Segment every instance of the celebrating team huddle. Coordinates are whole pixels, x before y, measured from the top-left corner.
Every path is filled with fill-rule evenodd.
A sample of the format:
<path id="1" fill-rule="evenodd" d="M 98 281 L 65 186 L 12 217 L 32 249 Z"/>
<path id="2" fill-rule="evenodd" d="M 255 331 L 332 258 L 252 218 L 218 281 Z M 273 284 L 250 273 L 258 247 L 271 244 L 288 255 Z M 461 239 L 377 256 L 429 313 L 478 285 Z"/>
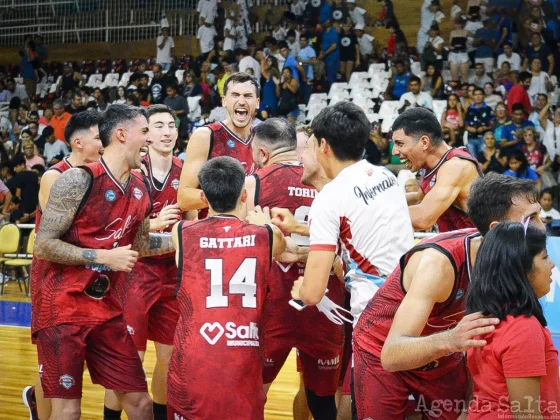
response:
<path id="1" fill-rule="evenodd" d="M 371 125 L 360 108 L 346 101 L 323 109 L 308 128 L 298 130 L 284 119 L 272 118 L 252 127 L 251 122 L 259 103 L 257 79 L 237 72 L 225 82 L 223 103 L 228 119 L 195 130 L 189 142 L 184 163 L 172 154 L 178 136 L 175 113 L 163 104 L 146 109 L 114 104 L 101 115 L 90 110 L 71 117 L 65 134 L 73 155 L 46 171 L 41 183 L 35 252 L 31 275 L 33 340 L 37 345 L 39 376 L 35 387 L 24 390 L 24 399 L 35 419 L 80 419 L 83 372 L 87 368 L 93 382 L 106 388 L 104 419 L 120 419 L 123 409 L 129 419 L 208 419 L 263 420 L 266 395 L 294 347 L 305 397 L 294 405 L 294 418 L 341 419 L 465 418 L 472 398 L 489 402 L 495 411 L 502 407 L 484 385 L 479 361 L 491 357 L 486 333 L 507 336 L 518 326 L 511 315 L 539 316 L 538 309 L 522 302 L 520 294 L 512 295 L 521 309 L 495 313 L 469 295 L 486 280 L 476 263 L 500 252 L 502 230 L 524 230 L 528 251 L 517 258 L 530 258 L 521 277 L 537 285 L 554 267 L 543 253 L 544 227 L 539 217 L 538 192 L 534 183 L 498 175 L 482 176 L 477 163 L 466 151 L 449 147 L 443 140 L 436 116 L 420 108 L 405 111 L 393 124 L 394 154 L 407 161 L 408 168 L 423 173 L 420 193 L 407 194 L 391 171 L 363 160 Z M 546 358 L 530 378 L 543 377 L 536 384 L 504 364 L 502 393 L 509 395 L 508 403 L 521 401 L 524 394 L 543 398 L 537 414 L 547 416 L 543 403 L 560 401 L 557 359 Z M 143 366 L 147 340 L 154 341 L 157 358 L 149 396 Z M 414 246 L 414 229 L 429 229 L 436 223 L 441 233 Z M 542 286 L 525 300 L 536 303 L 547 287 Z M 486 418 L 474 407 L 468 415 L 474 418 Z M 535 275 L 531 258 L 541 258 Z M 441 401 L 455 401 L 454 405 L 441 409 Z M 551 350 L 544 332 L 542 348 Z"/>

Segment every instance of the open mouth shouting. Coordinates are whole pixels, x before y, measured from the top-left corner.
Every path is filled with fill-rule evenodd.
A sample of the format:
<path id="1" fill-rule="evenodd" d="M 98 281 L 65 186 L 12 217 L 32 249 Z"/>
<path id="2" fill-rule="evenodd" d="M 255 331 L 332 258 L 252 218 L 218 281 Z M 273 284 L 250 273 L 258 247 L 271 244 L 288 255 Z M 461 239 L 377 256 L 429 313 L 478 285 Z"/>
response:
<path id="1" fill-rule="evenodd" d="M 250 117 L 248 109 L 244 108 L 234 108 L 234 113 L 236 120 L 243 123 L 248 121 Z"/>

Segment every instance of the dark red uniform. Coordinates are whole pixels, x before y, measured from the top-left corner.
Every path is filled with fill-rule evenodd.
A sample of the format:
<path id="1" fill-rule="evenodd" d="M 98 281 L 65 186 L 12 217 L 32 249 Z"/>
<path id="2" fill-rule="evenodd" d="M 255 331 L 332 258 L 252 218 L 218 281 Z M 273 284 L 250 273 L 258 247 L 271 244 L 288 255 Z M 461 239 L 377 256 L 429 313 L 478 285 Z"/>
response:
<path id="1" fill-rule="evenodd" d="M 248 140 L 243 140 L 234 133 L 222 122 L 215 122 L 205 126 L 211 130 L 210 145 L 208 156 L 208 160 L 216 157 L 227 156 L 237 159 L 241 163 L 245 170 L 247 175 L 251 175 L 256 171 L 257 167 L 253 160 L 251 143 L 252 143 L 253 135 L 252 132 Z M 208 213 L 208 208 L 199 210 L 198 220 L 206 218 Z"/>
<path id="2" fill-rule="evenodd" d="M 73 167 L 69 162 L 67 157 L 64 157 L 61 161 L 54 165 L 50 167 L 47 171 L 53 170 L 62 173 Z M 39 227 L 40 221 L 40 219 L 42 215 L 42 210 L 40 206 L 40 204 L 38 204 L 35 219 L 35 232 L 37 232 Z"/>
<path id="3" fill-rule="evenodd" d="M 261 320 L 263 305 L 268 286 L 268 276 L 272 260 L 272 232 L 270 228 L 250 225 L 232 216 L 214 216 L 201 221 L 180 222 L 178 233 L 179 288 L 177 298 L 180 310 L 180 316 L 174 339 L 174 349 L 169 368 L 167 393 L 169 418 L 201 419 L 263 420 L 265 397 L 262 384 Z"/>
<path id="4" fill-rule="evenodd" d="M 100 265 L 65 265 L 37 258 L 32 267 L 32 334 L 36 336 L 42 384 L 46 398 L 81 398 L 83 366 L 86 360 L 93 381 L 109 389 L 126 392 L 139 392 L 147 390 L 141 363 L 131 338 L 126 333 L 126 325 L 122 317 L 122 308 L 115 295 L 113 288 L 122 275 Z M 60 239 L 65 242 L 82 248 L 108 249 L 133 243 L 141 224 L 151 211 L 151 202 L 146 185 L 140 175 L 132 173 L 126 189 L 113 177 L 102 160 L 82 167 L 92 175 L 91 183 L 70 228 Z"/>
<path id="5" fill-rule="evenodd" d="M 452 291 L 446 302 L 435 304 L 421 336 L 426 336 L 441 332 L 454 327 L 464 316 L 467 290 L 470 282 L 470 241 L 479 234 L 474 228 L 465 230 L 446 233 L 424 240 L 403 256 L 398 266 L 367 305 L 356 326 L 354 333 L 354 380 L 358 413 L 359 418 L 371 417 L 379 420 L 403 418 L 409 395 L 413 394 L 421 409 L 429 410 L 441 401 L 462 401 L 466 395 L 467 379 L 465 362 L 463 353 L 452 353 L 432 362 L 421 368 L 410 371 L 386 372 L 380 364 L 381 351 L 391 327 L 395 314 L 405 296 L 405 292 L 402 287 L 402 273 L 409 259 L 414 253 L 427 248 L 436 249 L 446 256 L 453 266 L 456 274 Z M 444 411 L 439 418 L 456 420 L 458 413 Z"/>
<path id="6" fill-rule="evenodd" d="M 265 384 L 272 383 L 280 371 L 292 348 L 297 348 L 302 369 L 305 386 L 320 396 L 334 395 L 338 386 L 341 364 L 341 359 L 344 342 L 344 326 L 334 324 L 314 306 L 298 311 L 289 305 L 293 283 L 299 276 L 304 274 L 305 263 L 286 264 L 275 261 L 272 268 L 270 278 L 270 291 L 264 313 L 265 319 L 264 348 L 266 360 L 263 376 Z M 303 165 L 297 164 L 286 164 L 278 163 L 259 170 L 253 175 L 256 180 L 255 205 L 285 208 L 291 211 L 300 222 L 306 222 L 312 201 L 317 192 L 314 188 L 302 184 Z M 344 291 L 339 280 L 333 274 L 328 283 L 328 297 L 341 307 L 344 303 Z M 297 235 L 291 237 L 300 245 L 309 246 L 309 238 Z"/>
<path id="7" fill-rule="evenodd" d="M 177 270 L 174 253 L 173 254 L 142 258 L 137 261 L 132 272 L 127 273 L 125 280 L 118 283 L 118 294 L 122 304 L 128 331 L 139 351 L 146 351 L 147 339 L 163 344 L 172 345 L 176 326 L 179 315 L 177 303 L 174 295 L 177 287 Z M 150 218 L 156 218 L 159 214 L 163 207 L 177 203 L 177 193 L 182 166 L 182 160 L 174 156 L 171 169 L 162 184 L 153 177 L 150 158 L 148 154 L 144 159 L 153 207 Z M 171 232 L 172 224 L 159 233 Z"/>
<path id="8" fill-rule="evenodd" d="M 435 167 L 429 171 L 423 169 L 420 186 L 425 195 L 435 186 L 438 172 L 440 168 L 444 163 L 453 158 L 460 158 L 471 162 L 475 165 L 480 176 L 484 175 L 483 174 L 477 160 L 464 148 L 451 148 L 441 159 Z M 441 215 L 437 221 L 438 229 L 440 233 L 461 229 L 469 228 L 473 228 L 474 226 L 467 214 L 461 209 L 452 205 Z"/>

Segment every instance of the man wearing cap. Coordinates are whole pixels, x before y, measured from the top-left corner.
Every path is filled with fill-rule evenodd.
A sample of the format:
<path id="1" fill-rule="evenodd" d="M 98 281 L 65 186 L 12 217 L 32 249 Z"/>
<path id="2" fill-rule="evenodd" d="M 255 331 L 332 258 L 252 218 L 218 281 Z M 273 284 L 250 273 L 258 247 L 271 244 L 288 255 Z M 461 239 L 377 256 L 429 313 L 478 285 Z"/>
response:
<path id="1" fill-rule="evenodd" d="M 364 31 L 365 25 L 363 24 L 356 24 L 354 28 L 357 38 L 360 51 L 361 58 L 360 62 L 367 68 L 370 59 L 373 59 L 375 54 L 375 45 L 374 47 L 375 39 L 373 36 L 369 34 Z"/>
<path id="2" fill-rule="evenodd" d="M 346 5 L 350 16 L 352 20 L 353 26 L 361 25 L 365 27 L 365 18 L 366 10 L 360 7 L 356 7 L 356 0 L 346 0 Z"/>
<path id="3" fill-rule="evenodd" d="M 428 32 L 431 26 L 436 19 L 436 15 L 440 7 L 439 0 L 424 0 L 421 10 L 421 21 L 420 28 L 418 32 L 417 43 L 417 49 L 420 55 L 422 53 L 425 45 L 428 40 L 429 36 Z"/>
<path id="4" fill-rule="evenodd" d="M 174 51 L 175 46 L 173 38 L 169 34 L 169 27 L 162 27 L 162 35 L 158 36 L 156 43 L 157 45 L 157 53 L 156 62 L 161 65 L 163 70 L 168 70 L 171 66 L 172 62 L 172 58 Z"/>

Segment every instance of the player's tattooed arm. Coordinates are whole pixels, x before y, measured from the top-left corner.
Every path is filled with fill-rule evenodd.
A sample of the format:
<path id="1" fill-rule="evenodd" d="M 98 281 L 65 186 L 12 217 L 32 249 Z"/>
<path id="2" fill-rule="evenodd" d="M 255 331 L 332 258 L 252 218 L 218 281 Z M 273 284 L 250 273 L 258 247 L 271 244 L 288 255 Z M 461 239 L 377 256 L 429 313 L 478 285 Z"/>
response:
<path id="1" fill-rule="evenodd" d="M 171 234 L 166 234 L 150 233 L 150 219 L 146 218 L 138 232 L 133 247 L 138 253 L 140 257 L 159 255 L 171 253 L 175 251 L 173 244 Z"/>
<path id="2" fill-rule="evenodd" d="M 69 229 L 91 182 L 91 175 L 83 169 L 74 168 L 65 172 L 52 186 L 47 204 L 42 216 L 35 244 L 35 255 L 39 258 L 66 265 L 86 265 L 96 262 L 97 256 L 97 249 L 84 249 L 65 242 L 60 239 Z"/>

